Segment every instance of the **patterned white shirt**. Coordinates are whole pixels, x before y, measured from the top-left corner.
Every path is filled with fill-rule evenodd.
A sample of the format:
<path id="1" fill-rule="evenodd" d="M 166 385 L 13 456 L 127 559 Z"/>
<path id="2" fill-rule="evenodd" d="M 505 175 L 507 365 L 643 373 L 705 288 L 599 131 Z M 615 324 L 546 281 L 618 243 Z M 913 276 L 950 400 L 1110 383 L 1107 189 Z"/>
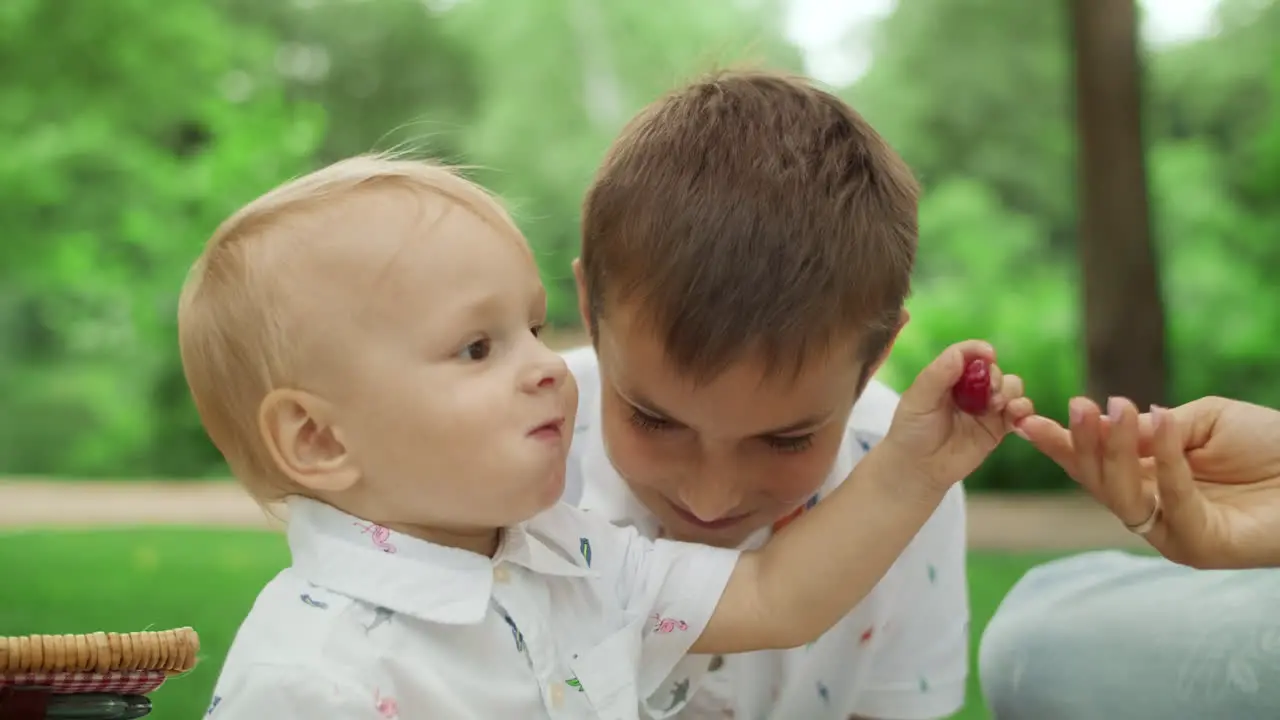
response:
<path id="1" fill-rule="evenodd" d="M 683 720 L 731 718 L 758 720 L 845 720 L 851 716 L 903 720 L 932 720 L 949 716 L 963 707 L 968 669 L 969 621 L 965 557 L 966 541 L 964 493 L 958 484 L 877 586 L 865 600 L 820 639 L 805 647 L 782 651 L 766 651 L 703 659 L 712 668 L 687 708 L 677 716 Z M 564 353 L 579 386 L 580 396 L 565 500 L 653 538 L 660 532 L 655 518 L 639 503 L 608 459 L 600 429 L 600 378 L 595 352 L 589 346 Z M 888 431 L 899 396 L 874 379 L 854 407 L 833 469 L 809 507 L 843 481 L 858 460 Z M 747 540 L 742 549 L 760 547 L 773 530 L 766 528 Z M 823 569 L 822 558 L 814 558 L 814 569 Z"/>
<path id="2" fill-rule="evenodd" d="M 238 632 L 221 673 L 207 715 L 215 720 L 392 720 L 504 718 L 638 718 L 642 708 L 653 717 L 666 717 L 681 710 L 707 666 L 685 656 L 713 613 L 738 557 L 737 552 L 644 538 L 564 504 L 506 531 L 494 558 L 434 544 L 369 524 L 315 500 L 290 500 L 288 534 L 293 563 L 266 586 Z"/>

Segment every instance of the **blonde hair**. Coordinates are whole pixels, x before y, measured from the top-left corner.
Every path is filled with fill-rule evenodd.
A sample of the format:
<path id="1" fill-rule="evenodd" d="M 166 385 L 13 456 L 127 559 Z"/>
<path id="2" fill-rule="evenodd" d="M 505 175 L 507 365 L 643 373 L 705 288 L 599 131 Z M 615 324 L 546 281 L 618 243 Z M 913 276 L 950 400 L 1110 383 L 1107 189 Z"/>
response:
<path id="1" fill-rule="evenodd" d="M 281 185 L 241 208 L 218 227 L 186 277 L 178 305 L 178 339 L 184 374 L 205 430 L 243 485 L 259 502 L 274 502 L 301 490 L 278 469 L 263 439 L 258 419 L 262 402 L 271 391 L 297 384 L 297 342 L 279 311 L 283 295 L 279 245 L 290 240 L 297 223 L 359 193 L 386 188 L 409 189 L 465 208 L 494 227 L 515 230 L 510 216 L 492 195 L 447 166 L 380 155 L 365 155 L 347 159 Z"/>

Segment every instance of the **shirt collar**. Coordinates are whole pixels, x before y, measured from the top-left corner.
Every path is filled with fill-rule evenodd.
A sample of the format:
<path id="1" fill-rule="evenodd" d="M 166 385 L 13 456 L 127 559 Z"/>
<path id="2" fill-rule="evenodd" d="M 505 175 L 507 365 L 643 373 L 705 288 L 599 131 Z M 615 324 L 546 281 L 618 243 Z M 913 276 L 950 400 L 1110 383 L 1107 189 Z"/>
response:
<path id="1" fill-rule="evenodd" d="M 568 543 L 552 534 L 530 532 L 523 523 L 504 530 L 501 545 L 493 558 L 455 548 L 438 545 L 370 523 L 313 499 L 294 497 L 288 500 L 289 521 L 287 535 L 295 569 L 313 584 L 403 614 L 442 624 L 474 624 L 483 620 L 488 610 L 494 584 L 494 568 L 505 561 L 543 575 L 575 577 L 591 575 L 577 547 L 563 547 Z"/>

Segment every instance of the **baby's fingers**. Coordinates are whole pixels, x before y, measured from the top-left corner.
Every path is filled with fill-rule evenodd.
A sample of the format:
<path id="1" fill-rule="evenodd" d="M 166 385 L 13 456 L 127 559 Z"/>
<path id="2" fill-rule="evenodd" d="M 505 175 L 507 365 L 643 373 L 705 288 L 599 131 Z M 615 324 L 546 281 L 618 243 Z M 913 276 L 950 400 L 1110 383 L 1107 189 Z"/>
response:
<path id="1" fill-rule="evenodd" d="M 998 365 L 993 363 L 989 365 L 988 370 L 990 381 L 990 387 L 993 399 L 998 396 L 1002 387 L 1004 377 L 1003 372 Z"/>
<path id="2" fill-rule="evenodd" d="M 994 363 L 990 366 L 991 380 L 991 395 L 986 417 L 981 421 L 998 437 L 1002 437 L 1007 433 L 1016 431 L 1017 426 L 1020 421 L 1034 414 L 1034 406 L 1031 400 L 1025 397 L 1023 380 L 1017 375 L 1006 375 Z"/>
<path id="3" fill-rule="evenodd" d="M 951 401 L 953 386 L 960 381 L 968 363 L 978 358 L 992 364 L 995 358 L 995 351 L 987 342 L 970 340 L 950 346 L 918 374 L 914 382 L 903 394 L 899 407 L 915 414 L 924 414 L 942 409 Z"/>
<path id="4" fill-rule="evenodd" d="M 1009 401 L 1024 396 L 1023 380 L 1015 375 L 1005 375 L 997 365 L 992 364 L 989 369 L 991 377 L 991 397 L 989 407 L 990 411 L 994 413 L 1002 412 Z"/>
<path id="5" fill-rule="evenodd" d="M 1024 383 L 1020 376 L 1016 375 L 1008 375 L 1003 378 L 1003 382 L 999 393 L 1007 400 L 1011 400 L 1023 397 L 1025 393 Z"/>
<path id="6" fill-rule="evenodd" d="M 1007 429 L 1018 433 L 1026 439 L 1027 435 L 1018 429 L 1023 420 L 1032 417 L 1035 413 L 1034 405 L 1030 398 L 1024 397 L 1015 397 L 1008 401 L 1004 409 L 1004 417 Z"/>
<path id="7" fill-rule="evenodd" d="M 990 380 L 989 385 L 989 395 L 988 412 L 993 413 L 1001 412 L 1005 403 L 1005 399 L 1001 393 L 1004 377 L 1003 372 L 998 365 L 993 363 L 988 366 L 988 372 Z"/>

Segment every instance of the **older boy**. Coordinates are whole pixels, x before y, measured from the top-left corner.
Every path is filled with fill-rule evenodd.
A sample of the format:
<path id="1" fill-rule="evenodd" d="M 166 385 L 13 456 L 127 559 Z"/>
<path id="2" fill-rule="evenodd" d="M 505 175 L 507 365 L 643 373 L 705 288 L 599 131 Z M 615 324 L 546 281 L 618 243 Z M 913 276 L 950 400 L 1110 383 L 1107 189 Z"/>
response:
<path id="1" fill-rule="evenodd" d="M 733 548 L 756 547 L 792 518 L 824 498 L 886 432 L 899 398 L 873 378 L 902 327 L 917 239 L 917 185 L 902 160 L 853 109 L 803 80 L 764 72 L 721 73 L 673 92 L 645 109 L 615 141 L 584 201 L 581 257 L 575 264 L 581 313 L 594 345 L 567 354 L 581 389 L 566 499 L 646 534 Z M 803 648 L 708 658 L 711 675 L 681 717 L 931 719 L 954 714 L 964 703 L 969 641 L 963 491 L 958 484 L 872 593 L 821 639 Z"/>

